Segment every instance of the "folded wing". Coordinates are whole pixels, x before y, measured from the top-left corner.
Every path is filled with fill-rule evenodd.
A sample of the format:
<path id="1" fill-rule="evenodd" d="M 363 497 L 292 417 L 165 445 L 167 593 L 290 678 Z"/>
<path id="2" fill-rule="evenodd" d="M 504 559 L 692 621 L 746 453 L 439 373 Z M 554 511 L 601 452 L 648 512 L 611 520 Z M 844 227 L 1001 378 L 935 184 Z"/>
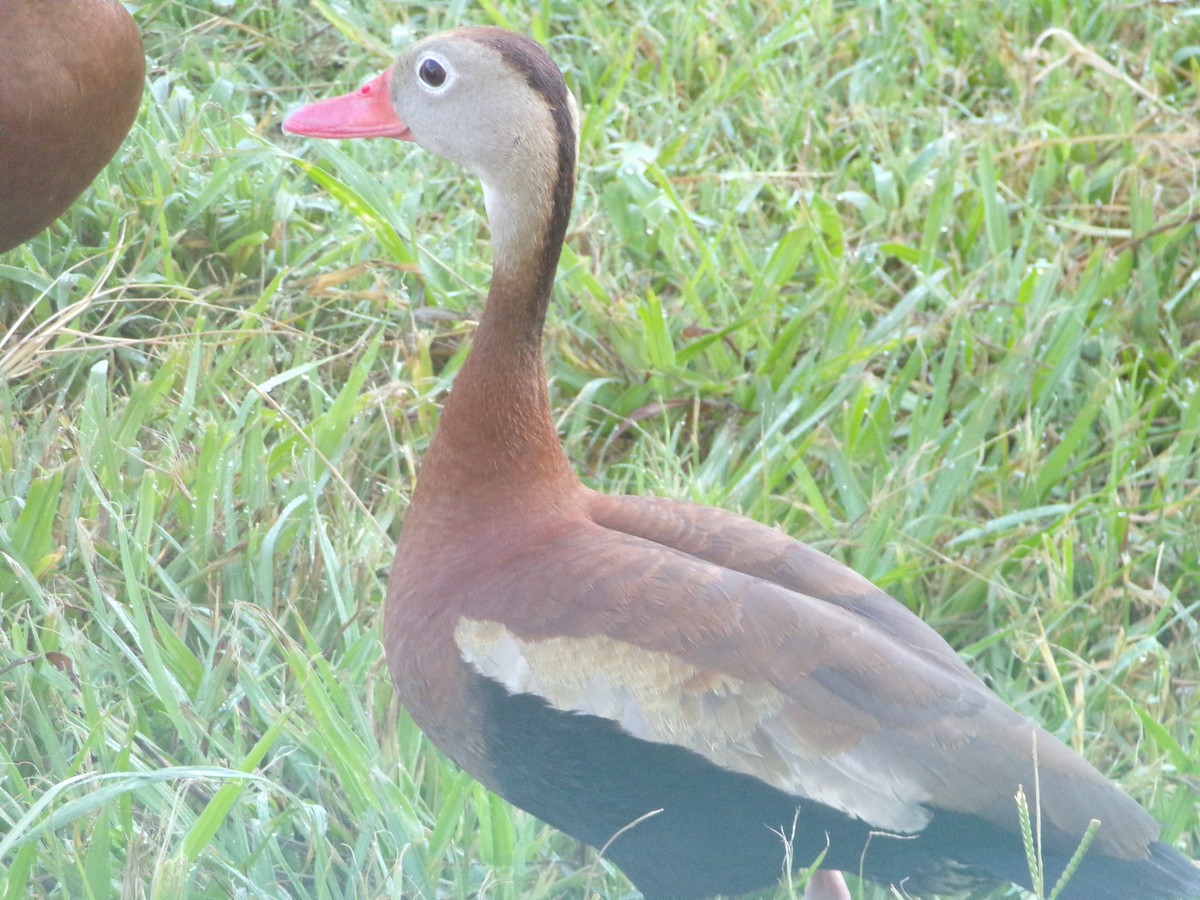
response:
<path id="1" fill-rule="evenodd" d="M 1093 817 L 1102 820 L 1096 849 L 1110 857 L 1143 858 L 1158 829 L 1152 818 L 1075 753 L 1006 706 L 979 681 L 937 634 L 897 602 L 830 557 L 734 514 L 675 502 L 597 496 L 590 520 L 497 569 L 454 632 L 461 654 L 474 669 L 516 693 L 536 694 L 558 709 L 604 716 L 641 739 L 685 747 L 730 770 L 747 774 L 797 797 L 816 800 L 892 833 L 918 833 L 938 810 L 969 814 L 1016 832 L 1016 789 L 1034 795 L 1035 759 L 1048 847 L 1068 853 Z M 506 577 L 508 565 L 521 570 L 519 580 Z"/>

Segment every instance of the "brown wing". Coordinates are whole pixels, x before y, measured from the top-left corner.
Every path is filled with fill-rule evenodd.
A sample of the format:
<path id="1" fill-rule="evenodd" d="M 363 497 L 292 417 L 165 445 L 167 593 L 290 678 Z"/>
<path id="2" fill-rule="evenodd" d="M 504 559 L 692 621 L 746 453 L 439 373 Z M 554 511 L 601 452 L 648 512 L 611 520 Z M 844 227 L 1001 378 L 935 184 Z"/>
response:
<path id="1" fill-rule="evenodd" d="M 1042 817 L 1067 835 L 1081 835 L 1091 817 L 1102 820 L 1097 849 L 1109 855 L 1140 859 L 1158 829 L 1149 815 L 1067 747 L 1008 708 L 974 677 L 948 645 L 908 610 L 835 561 L 764 526 L 732 514 L 681 503 L 597 496 L 591 519 L 489 572 L 454 637 L 469 664 L 514 692 L 535 692 L 557 708 L 608 716 L 636 737 L 684 746 L 731 770 L 750 774 L 782 790 L 832 806 L 886 830 L 910 834 L 923 828 L 936 808 L 975 815 L 1016 831 L 1016 786 L 1033 796 L 1033 748 L 1036 741 Z"/>
<path id="2" fill-rule="evenodd" d="M 751 575 L 843 608 L 875 622 L 913 647 L 930 653 L 969 676 L 970 670 L 937 633 L 903 606 L 853 570 L 817 550 L 761 523 L 727 511 L 686 502 L 649 497 L 627 497 L 593 494 L 591 518 L 605 528 L 643 538 L 728 569 Z"/>

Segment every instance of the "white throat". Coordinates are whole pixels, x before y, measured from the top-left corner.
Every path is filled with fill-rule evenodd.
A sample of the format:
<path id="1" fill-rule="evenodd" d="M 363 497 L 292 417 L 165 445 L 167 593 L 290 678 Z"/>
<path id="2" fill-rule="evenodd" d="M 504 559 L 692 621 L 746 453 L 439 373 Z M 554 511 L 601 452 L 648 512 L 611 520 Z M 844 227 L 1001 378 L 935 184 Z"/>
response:
<path id="1" fill-rule="evenodd" d="M 516 267 L 531 264 L 530 255 L 539 253 L 551 211 L 549 194 L 544 191 L 531 190 L 516 191 L 498 188 L 485 181 L 482 186 L 485 206 L 490 228 L 494 268 L 510 272 Z"/>

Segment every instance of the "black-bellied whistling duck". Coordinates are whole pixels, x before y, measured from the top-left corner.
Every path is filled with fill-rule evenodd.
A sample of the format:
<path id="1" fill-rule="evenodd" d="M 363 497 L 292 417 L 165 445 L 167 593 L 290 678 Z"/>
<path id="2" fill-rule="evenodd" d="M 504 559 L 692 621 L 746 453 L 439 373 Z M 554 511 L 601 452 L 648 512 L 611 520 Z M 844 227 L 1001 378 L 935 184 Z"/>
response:
<path id="1" fill-rule="evenodd" d="M 0 253 L 39 233 L 70 206 L 114 155 L 134 122 L 143 91 L 145 60 L 141 38 L 133 19 L 118 0 L 1 0 L 0 5 Z"/>
<path id="2" fill-rule="evenodd" d="M 540 347 L 541 332 L 574 195 L 577 110 L 557 68 L 535 42 L 497 28 L 468 28 L 431 37 L 408 49 L 393 67 L 357 92 L 301 108 L 284 125 L 292 133 L 328 138 L 383 136 L 409 140 L 466 167 L 482 180 L 493 245 L 493 280 L 470 354 L 459 372 L 421 469 L 389 581 L 385 621 L 386 656 L 401 699 L 425 733 L 458 764 L 508 800 L 594 847 L 601 847 L 648 898 L 682 898 L 741 893 L 776 882 L 784 866 L 786 836 L 798 866 L 824 855 L 822 866 L 901 886 L 911 895 L 990 882 L 1029 883 L 1014 796 L 1022 785 L 1033 803 L 1035 741 L 1045 868 L 1052 885 L 1093 817 L 1103 824 L 1064 897 L 1150 900 L 1200 895 L 1200 870 L 1156 837 L 1157 824 L 1141 807 L 1061 742 L 1011 710 L 978 680 L 941 637 L 905 608 L 840 563 L 768 527 L 729 512 L 665 499 L 605 496 L 584 487 L 568 463 L 553 425 Z M 824 872 L 814 893 L 844 888 L 835 872 Z"/>

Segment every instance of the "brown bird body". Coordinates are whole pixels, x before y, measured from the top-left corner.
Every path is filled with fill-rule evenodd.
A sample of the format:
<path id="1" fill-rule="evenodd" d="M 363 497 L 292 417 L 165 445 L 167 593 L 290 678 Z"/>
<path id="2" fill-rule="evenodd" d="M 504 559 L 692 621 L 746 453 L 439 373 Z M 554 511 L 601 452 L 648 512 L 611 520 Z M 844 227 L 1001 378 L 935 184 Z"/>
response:
<path id="1" fill-rule="evenodd" d="M 479 28 L 434 36 L 407 51 L 392 69 L 355 94 L 306 107 L 287 120 L 289 131 L 321 137 L 388 136 L 413 141 L 465 166 L 482 179 L 493 240 L 493 280 L 472 350 L 459 373 L 421 470 L 389 580 L 385 625 L 387 659 L 401 699 L 427 735 L 466 770 L 517 805 L 605 852 L 649 898 L 678 898 L 740 893 L 774 883 L 782 871 L 786 835 L 796 864 L 850 870 L 916 894 L 991 882 L 1029 883 L 1014 797 L 1020 785 L 1033 797 L 1036 759 L 1045 861 L 1052 885 L 1093 817 L 1103 824 L 1065 898 L 1164 898 L 1200 895 L 1200 871 L 1156 838 L 1156 822 L 1100 773 L 1045 731 L 1013 712 L 977 679 L 941 637 L 906 609 L 848 568 L 777 531 L 732 513 L 670 500 L 600 495 L 581 484 L 564 455 L 551 416 L 540 345 L 542 328 L 573 197 L 576 111 L 558 71 L 534 42 L 497 29 Z"/>
<path id="2" fill-rule="evenodd" d="M 67 209 L 112 158 L 135 120 L 143 89 L 145 62 L 140 34 L 131 16 L 117 0 L 3 0 L 0 4 L 0 253 L 39 233 Z"/>

